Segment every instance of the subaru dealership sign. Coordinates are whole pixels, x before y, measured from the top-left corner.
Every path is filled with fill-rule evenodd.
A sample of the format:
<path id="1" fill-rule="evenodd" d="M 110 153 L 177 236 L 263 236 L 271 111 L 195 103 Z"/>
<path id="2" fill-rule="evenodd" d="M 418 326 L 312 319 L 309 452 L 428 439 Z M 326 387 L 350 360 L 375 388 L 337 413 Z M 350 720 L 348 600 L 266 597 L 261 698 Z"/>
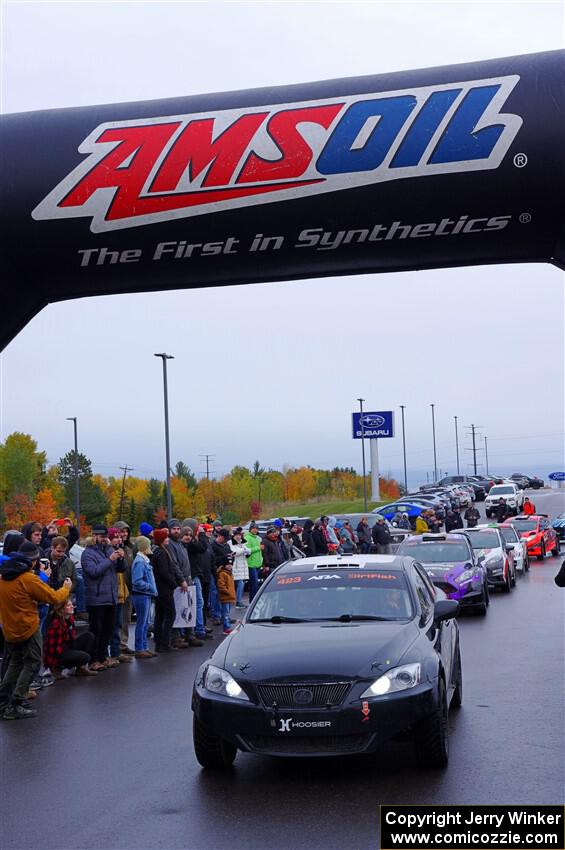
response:
<path id="1" fill-rule="evenodd" d="M 388 438 L 394 436 L 394 411 L 381 411 L 379 412 L 356 412 L 352 413 L 352 417 L 353 439 L 360 439 L 363 437 L 368 439 L 377 438 Z"/>

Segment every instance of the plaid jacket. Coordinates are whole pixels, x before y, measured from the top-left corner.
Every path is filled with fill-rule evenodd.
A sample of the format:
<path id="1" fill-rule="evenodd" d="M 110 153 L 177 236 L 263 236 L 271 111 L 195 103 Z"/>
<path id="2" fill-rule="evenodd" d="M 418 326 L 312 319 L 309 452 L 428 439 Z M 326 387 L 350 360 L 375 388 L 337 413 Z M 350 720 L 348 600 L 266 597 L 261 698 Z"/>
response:
<path id="1" fill-rule="evenodd" d="M 44 636 L 43 647 L 44 663 L 46 667 L 55 668 L 59 667 L 59 659 L 62 654 L 70 645 L 76 636 L 76 631 L 74 617 L 72 616 L 67 619 L 53 615 L 50 621 Z"/>

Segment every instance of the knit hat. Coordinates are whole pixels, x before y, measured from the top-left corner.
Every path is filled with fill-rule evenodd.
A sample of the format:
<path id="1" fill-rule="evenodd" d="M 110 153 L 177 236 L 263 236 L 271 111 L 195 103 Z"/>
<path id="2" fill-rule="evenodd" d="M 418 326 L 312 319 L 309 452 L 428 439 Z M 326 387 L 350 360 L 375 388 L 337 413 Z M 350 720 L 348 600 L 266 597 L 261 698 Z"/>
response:
<path id="1" fill-rule="evenodd" d="M 181 527 L 181 524 L 179 520 L 175 518 L 173 518 L 168 521 L 168 528 L 171 529 L 174 527 Z"/>
<path id="2" fill-rule="evenodd" d="M 194 534 L 198 525 L 198 521 L 194 518 L 187 518 L 183 520 L 181 528 L 190 527 L 193 531 Z"/>
<path id="3" fill-rule="evenodd" d="M 41 551 L 39 547 L 31 542 L 27 541 L 20 545 L 18 552 L 26 558 L 31 561 L 35 560 L 41 557 Z"/>
<path id="4" fill-rule="evenodd" d="M 142 536 L 138 537 L 136 541 L 136 545 L 138 552 L 143 553 L 149 552 L 151 549 L 151 542 L 149 538 L 142 535 Z"/>
<path id="5" fill-rule="evenodd" d="M 231 537 L 229 529 L 221 527 L 223 528 L 217 528 L 216 533 L 219 536 L 223 536 L 226 541 Z"/>
<path id="6" fill-rule="evenodd" d="M 142 522 L 139 527 L 140 534 L 143 536 L 149 537 L 153 531 L 153 527 L 148 523 L 144 522 Z"/>
<path id="7" fill-rule="evenodd" d="M 283 522 L 279 519 L 275 519 L 273 523 L 274 526 L 280 529 L 283 525 Z"/>
<path id="8" fill-rule="evenodd" d="M 204 531 L 208 532 L 213 530 L 213 526 L 212 525 L 207 523 L 203 523 L 201 526 L 201 527 Z"/>
<path id="9" fill-rule="evenodd" d="M 117 529 L 122 530 L 126 530 L 124 529 L 130 530 L 130 526 L 125 522 L 121 520 L 118 521 L 114 523 L 114 528 Z"/>
<path id="10" fill-rule="evenodd" d="M 153 537 L 154 541 L 157 545 L 161 546 L 165 539 L 169 537 L 168 529 L 156 529 L 153 533 Z"/>

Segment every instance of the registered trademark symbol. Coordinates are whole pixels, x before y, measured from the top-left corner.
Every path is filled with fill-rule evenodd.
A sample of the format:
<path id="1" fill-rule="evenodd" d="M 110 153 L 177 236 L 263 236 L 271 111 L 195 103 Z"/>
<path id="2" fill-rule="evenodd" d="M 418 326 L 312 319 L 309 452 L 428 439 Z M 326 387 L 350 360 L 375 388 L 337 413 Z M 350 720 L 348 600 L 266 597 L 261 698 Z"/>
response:
<path id="1" fill-rule="evenodd" d="M 530 223 L 532 219 L 532 218 L 531 214 L 527 213 L 524 213 L 520 214 L 519 219 L 520 223 Z"/>
<path id="2" fill-rule="evenodd" d="M 517 153 L 513 159 L 514 165 L 519 168 L 526 166 L 528 162 L 528 158 L 526 154 L 522 153 Z"/>

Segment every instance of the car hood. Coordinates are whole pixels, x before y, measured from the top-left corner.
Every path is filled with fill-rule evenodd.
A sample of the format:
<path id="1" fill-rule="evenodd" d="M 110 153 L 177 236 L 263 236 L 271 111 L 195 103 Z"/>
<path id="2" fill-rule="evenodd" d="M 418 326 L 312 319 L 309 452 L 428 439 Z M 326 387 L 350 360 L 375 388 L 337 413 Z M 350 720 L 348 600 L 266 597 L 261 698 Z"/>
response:
<path id="1" fill-rule="evenodd" d="M 467 569 L 472 569 L 473 565 L 468 561 L 464 562 L 439 564 L 427 564 L 423 566 L 433 582 L 435 580 L 447 579 L 457 582 L 458 577 Z"/>
<path id="2" fill-rule="evenodd" d="M 502 550 L 498 547 L 493 547 L 491 548 L 484 548 L 475 550 L 476 555 L 477 559 L 482 557 L 487 558 L 491 555 L 496 554 L 500 555 L 502 558 Z"/>
<path id="3" fill-rule="evenodd" d="M 413 621 L 407 623 L 391 622 L 354 623 L 256 624 L 241 624 L 213 655 L 212 662 L 242 678 L 242 674 L 251 681 L 300 680 L 306 678 L 365 678 L 396 665 L 418 637 L 420 631 Z"/>

